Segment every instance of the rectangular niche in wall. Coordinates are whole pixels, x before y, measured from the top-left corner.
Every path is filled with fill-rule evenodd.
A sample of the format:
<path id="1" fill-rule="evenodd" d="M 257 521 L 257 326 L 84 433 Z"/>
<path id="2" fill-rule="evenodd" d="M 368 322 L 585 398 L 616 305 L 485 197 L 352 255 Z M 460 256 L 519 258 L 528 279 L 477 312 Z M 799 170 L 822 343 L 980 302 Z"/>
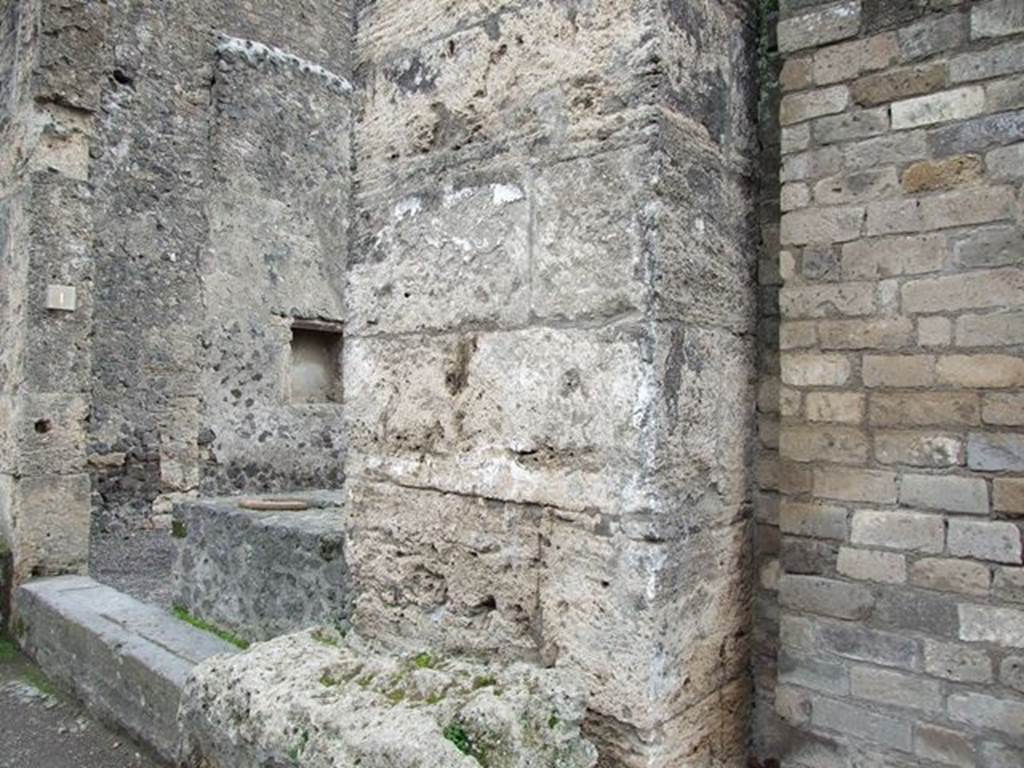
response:
<path id="1" fill-rule="evenodd" d="M 319 321 L 298 320 L 293 323 L 289 367 L 289 400 L 294 403 L 341 403 L 341 375 L 340 371 L 343 337 L 340 325 Z"/>

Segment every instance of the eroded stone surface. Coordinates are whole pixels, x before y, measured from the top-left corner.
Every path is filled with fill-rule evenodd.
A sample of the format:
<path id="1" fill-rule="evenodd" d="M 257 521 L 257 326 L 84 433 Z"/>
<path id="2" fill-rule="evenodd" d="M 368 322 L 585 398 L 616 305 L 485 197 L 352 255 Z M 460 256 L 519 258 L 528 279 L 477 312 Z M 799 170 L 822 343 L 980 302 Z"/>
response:
<path id="1" fill-rule="evenodd" d="M 263 643 L 236 657 L 211 660 L 194 671 L 187 684 L 179 720 L 187 735 L 182 765 L 237 768 L 297 761 L 312 768 L 355 764 L 372 768 L 470 768 L 482 764 L 499 768 L 589 768 L 596 763 L 596 749 L 579 734 L 584 712 L 583 697 L 564 674 L 524 664 L 480 664 L 445 655 L 388 655 L 379 653 L 354 636 L 344 637 L 329 630 L 312 630 Z"/>

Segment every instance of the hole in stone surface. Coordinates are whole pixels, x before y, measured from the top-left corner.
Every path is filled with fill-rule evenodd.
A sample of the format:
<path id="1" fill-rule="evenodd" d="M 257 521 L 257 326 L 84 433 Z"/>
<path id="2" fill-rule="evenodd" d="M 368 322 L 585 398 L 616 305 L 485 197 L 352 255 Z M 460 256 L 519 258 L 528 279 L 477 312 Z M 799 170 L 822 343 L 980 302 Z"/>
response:
<path id="1" fill-rule="evenodd" d="M 340 364 L 342 345 L 342 334 L 340 329 L 327 324 L 314 321 L 297 321 L 293 324 L 292 331 L 289 380 L 290 401 L 297 403 L 328 403 L 341 401 L 341 387 Z"/>
<path id="2" fill-rule="evenodd" d="M 40 434 L 44 434 L 49 432 L 52 427 L 51 422 L 47 419 L 40 419 L 35 421 L 34 426 L 35 431 Z"/>

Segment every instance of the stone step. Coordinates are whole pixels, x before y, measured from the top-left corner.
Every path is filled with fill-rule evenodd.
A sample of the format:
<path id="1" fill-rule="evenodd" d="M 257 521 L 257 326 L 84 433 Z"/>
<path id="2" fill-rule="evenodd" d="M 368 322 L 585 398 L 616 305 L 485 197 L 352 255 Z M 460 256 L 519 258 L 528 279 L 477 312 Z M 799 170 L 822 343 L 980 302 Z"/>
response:
<path id="1" fill-rule="evenodd" d="M 74 693 L 100 718 L 122 730 L 166 760 L 176 761 L 180 741 L 177 717 L 182 689 L 191 670 L 200 662 L 214 655 L 236 653 L 238 649 L 213 635 L 182 622 L 166 611 L 139 601 L 87 577 L 69 576 L 37 580 L 21 586 L 16 593 L 17 632 L 24 648 L 54 683 Z"/>
<path id="2" fill-rule="evenodd" d="M 193 616 L 250 641 L 264 640 L 317 625 L 345 626 L 351 614 L 351 591 L 349 570 L 344 557 L 345 519 L 338 495 L 321 493 L 287 497 L 302 499 L 310 508 L 296 511 L 253 510 L 240 507 L 241 498 L 215 498 L 179 503 L 174 510 L 173 534 L 177 538 L 178 552 L 174 567 L 174 603 Z"/>

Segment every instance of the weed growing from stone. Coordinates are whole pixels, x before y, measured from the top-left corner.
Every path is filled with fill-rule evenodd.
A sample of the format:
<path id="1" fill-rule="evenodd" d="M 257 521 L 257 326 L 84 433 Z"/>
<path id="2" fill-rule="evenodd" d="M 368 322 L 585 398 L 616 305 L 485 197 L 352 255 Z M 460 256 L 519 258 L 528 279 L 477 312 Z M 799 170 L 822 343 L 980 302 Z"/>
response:
<path id="1" fill-rule="evenodd" d="M 464 728 L 460 725 L 456 723 L 451 723 L 443 730 L 443 737 L 453 744 L 462 754 L 471 755 L 472 747 L 470 739 Z"/>

